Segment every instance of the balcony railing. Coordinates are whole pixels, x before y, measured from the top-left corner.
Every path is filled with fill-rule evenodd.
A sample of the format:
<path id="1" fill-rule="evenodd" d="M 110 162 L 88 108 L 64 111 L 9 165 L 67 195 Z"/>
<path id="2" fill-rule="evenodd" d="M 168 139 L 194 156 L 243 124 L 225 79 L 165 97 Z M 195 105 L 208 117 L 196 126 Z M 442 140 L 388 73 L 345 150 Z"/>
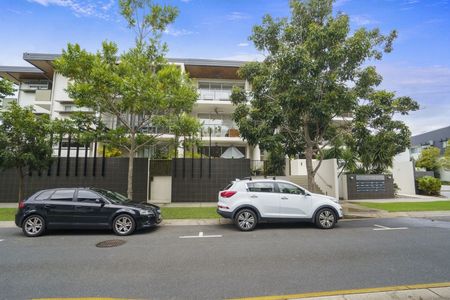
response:
<path id="1" fill-rule="evenodd" d="M 41 90 L 36 90 L 35 96 L 35 100 L 40 102 L 44 101 L 45 102 L 51 101 L 51 90 L 49 89 L 39 89 Z"/>
<path id="2" fill-rule="evenodd" d="M 236 127 L 232 126 L 220 126 L 208 124 L 203 124 L 202 129 L 202 134 L 205 138 L 209 136 L 209 130 L 211 130 L 211 136 L 214 137 L 240 137 L 239 131 Z"/>
<path id="3" fill-rule="evenodd" d="M 232 90 L 210 90 L 200 89 L 198 90 L 199 94 L 199 100 L 208 101 L 230 101 L 231 91 Z"/>

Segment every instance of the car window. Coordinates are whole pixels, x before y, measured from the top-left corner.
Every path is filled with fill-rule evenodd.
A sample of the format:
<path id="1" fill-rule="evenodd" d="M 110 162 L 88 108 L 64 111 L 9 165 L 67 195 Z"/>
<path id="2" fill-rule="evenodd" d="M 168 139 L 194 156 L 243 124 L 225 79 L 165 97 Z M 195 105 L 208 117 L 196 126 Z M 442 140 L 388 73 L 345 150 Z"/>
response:
<path id="1" fill-rule="evenodd" d="M 45 200 L 49 198 L 50 196 L 54 191 L 55 190 L 47 190 L 42 192 L 36 196 L 35 200 Z"/>
<path id="2" fill-rule="evenodd" d="M 72 201 L 75 190 L 73 189 L 64 189 L 62 190 L 57 190 L 51 197 L 51 201 Z"/>
<path id="3" fill-rule="evenodd" d="M 275 187 L 274 183 L 270 182 L 250 182 L 252 183 L 247 183 L 248 190 L 251 192 L 264 192 L 271 193 L 275 192 Z"/>
<path id="4" fill-rule="evenodd" d="M 95 193 L 91 191 L 83 190 L 79 190 L 77 196 L 77 200 L 78 202 L 91 203 L 95 203 L 98 198 L 99 200 L 100 196 Z"/>
<path id="5" fill-rule="evenodd" d="M 294 185 L 288 183 L 278 182 L 277 185 L 278 183 L 279 192 L 282 193 L 289 194 L 293 194 L 304 195 L 305 194 L 304 190 Z"/>

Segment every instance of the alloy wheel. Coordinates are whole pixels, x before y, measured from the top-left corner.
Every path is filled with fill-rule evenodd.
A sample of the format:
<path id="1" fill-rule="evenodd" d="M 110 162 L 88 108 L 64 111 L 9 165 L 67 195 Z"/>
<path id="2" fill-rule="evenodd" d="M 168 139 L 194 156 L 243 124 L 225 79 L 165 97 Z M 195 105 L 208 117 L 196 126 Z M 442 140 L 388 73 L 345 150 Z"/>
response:
<path id="1" fill-rule="evenodd" d="M 24 229 L 28 235 L 33 236 L 37 235 L 42 231 L 43 227 L 44 226 L 43 221 L 40 217 L 34 216 L 32 216 L 26 220 L 23 226 L 24 226 Z"/>
<path id="2" fill-rule="evenodd" d="M 246 211 L 239 214 L 238 219 L 238 223 L 241 228 L 245 230 L 247 230 L 253 227 L 255 223 L 255 217 L 250 213 Z"/>
<path id="3" fill-rule="evenodd" d="M 327 209 L 328 210 L 323 210 L 319 215 L 319 219 L 320 225 L 324 228 L 331 228 L 334 224 L 335 220 L 335 216 L 334 215 L 331 211 Z"/>
<path id="4" fill-rule="evenodd" d="M 131 231 L 133 227 L 133 222 L 130 217 L 124 216 L 122 216 L 118 218 L 115 223 L 115 228 L 118 233 L 121 234 L 125 235 Z"/>

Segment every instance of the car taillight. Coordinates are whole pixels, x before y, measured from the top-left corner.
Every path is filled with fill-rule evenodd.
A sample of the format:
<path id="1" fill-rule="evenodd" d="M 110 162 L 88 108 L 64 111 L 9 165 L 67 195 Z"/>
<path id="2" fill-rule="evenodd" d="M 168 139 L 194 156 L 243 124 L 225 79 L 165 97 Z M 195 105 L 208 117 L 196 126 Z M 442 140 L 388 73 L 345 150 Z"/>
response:
<path id="1" fill-rule="evenodd" d="M 236 195 L 236 191 L 222 191 L 220 194 L 221 197 L 225 198 L 229 198 L 233 196 L 235 193 Z"/>
<path id="2" fill-rule="evenodd" d="M 23 200 L 22 199 L 19 203 L 18 208 L 21 209 L 25 208 L 25 201 Z"/>

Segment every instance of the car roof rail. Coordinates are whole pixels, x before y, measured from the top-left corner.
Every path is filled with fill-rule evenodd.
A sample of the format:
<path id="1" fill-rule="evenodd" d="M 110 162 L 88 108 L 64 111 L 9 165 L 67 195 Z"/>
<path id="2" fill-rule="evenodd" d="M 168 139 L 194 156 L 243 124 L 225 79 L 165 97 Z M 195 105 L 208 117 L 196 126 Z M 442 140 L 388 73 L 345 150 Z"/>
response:
<path id="1" fill-rule="evenodd" d="M 246 177 L 244 177 L 240 180 L 247 180 L 252 181 L 252 177 L 250 176 Z"/>

